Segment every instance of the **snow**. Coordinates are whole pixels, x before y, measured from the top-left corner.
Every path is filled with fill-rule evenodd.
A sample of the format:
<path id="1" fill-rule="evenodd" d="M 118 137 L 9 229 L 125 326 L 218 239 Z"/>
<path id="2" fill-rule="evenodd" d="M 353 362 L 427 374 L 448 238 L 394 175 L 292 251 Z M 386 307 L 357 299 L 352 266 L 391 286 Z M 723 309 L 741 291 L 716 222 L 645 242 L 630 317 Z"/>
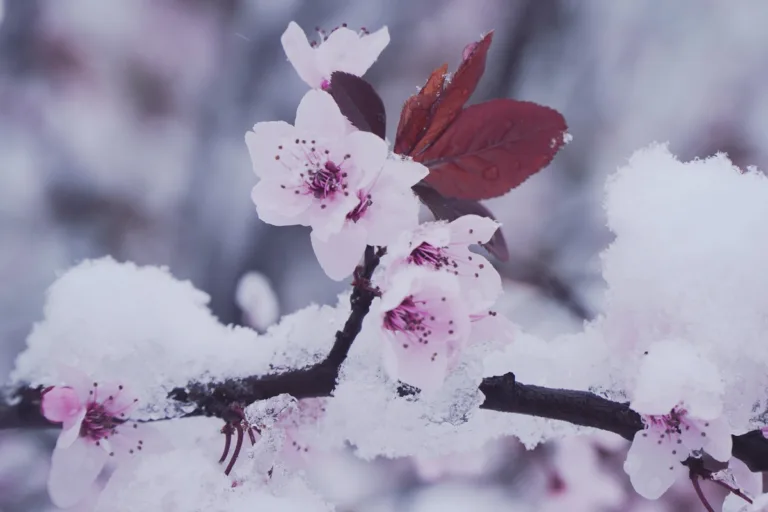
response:
<path id="1" fill-rule="evenodd" d="M 133 512 L 137 510 L 154 510 L 181 511 L 204 510 L 212 512 L 244 512 L 256 509 L 286 512 L 313 512 L 333 510 L 297 479 L 277 493 L 254 482 L 234 486 L 214 460 L 192 447 L 157 456 L 144 456 L 136 466 L 122 469 L 115 473 L 101 495 L 95 510 L 99 512 Z"/>
<path id="2" fill-rule="evenodd" d="M 284 318 L 263 336 L 248 328 L 221 325 L 208 309 L 208 296 L 193 287 L 191 283 L 175 280 L 167 270 L 155 267 L 142 267 L 105 258 L 81 263 L 61 276 L 48 290 L 44 312 L 45 318 L 35 326 L 27 340 L 27 349 L 19 355 L 11 379 L 14 384 L 62 384 L 59 365 L 66 365 L 80 369 L 95 379 L 121 382 L 138 397 L 141 411 L 135 418 L 157 418 L 174 416 L 184 412 L 165 397 L 169 390 L 192 381 L 210 381 L 233 377 L 268 373 L 272 367 L 302 367 L 322 360 L 333 343 L 334 335 L 349 315 L 344 307 L 337 308 L 312 306 Z"/>
<path id="3" fill-rule="evenodd" d="M 616 236 L 614 243 L 603 253 L 604 277 L 608 286 L 606 312 L 595 326 L 611 351 L 615 379 L 627 387 L 642 354 L 652 343 L 665 339 L 681 339 L 695 345 L 701 356 L 717 364 L 725 384 L 724 402 L 729 420 L 736 430 L 747 429 L 754 405 L 763 403 L 768 377 L 764 369 L 768 359 L 768 347 L 763 338 L 768 322 L 765 312 L 768 306 L 768 273 L 762 271 L 768 248 L 764 220 L 768 215 L 768 177 L 758 172 L 745 172 L 735 167 L 723 153 L 704 160 L 680 162 L 662 145 L 656 144 L 638 152 L 608 181 L 605 205 L 609 226 Z"/>

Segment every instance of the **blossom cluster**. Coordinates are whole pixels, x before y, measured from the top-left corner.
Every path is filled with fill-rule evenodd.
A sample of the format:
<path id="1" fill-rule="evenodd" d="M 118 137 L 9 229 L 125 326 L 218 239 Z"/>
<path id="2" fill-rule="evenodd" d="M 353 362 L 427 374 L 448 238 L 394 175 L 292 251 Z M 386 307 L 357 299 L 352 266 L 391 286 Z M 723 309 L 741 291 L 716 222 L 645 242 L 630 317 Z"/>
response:
<path id="1" fill-rule="evenodd" d="M 251 194 L 261 220 L 277 226 L 302 225 L 311 227 L 312 248 L 327 276 L 338 281 L 352 275 L 367 246 L 387 247 L 381 270 L 372 283 L 382 295 L 378 305 L 384 362 L 391 376 L 426 391 L 438 388 L 469 342 L 492 334 L 490 325 L 498 325 L 497 313 L 490 310 L 501 292 L 501 277 L 486 258 L 469 250 L 470 245 L 487 243 L 500 225 L 495 220 L 475 215 L 465 215 L 449 223 L 442 221 L 418 224 L 419 204 L 412 188 L 430 173 L 422 164 L 390 151 L 386 140 L 352 126 L 328 91 L 331 73 L 341 71 L 362 75 L 380 54 L 389 38 L 386 29 L 360 37 L 344 26 L 334 30 L 321 45 L 311 47 L 299 27 L 292 23 L 281 39 L 288 56 L 299 75 L 312 87 L 299 103 L 294 126 L 281 121 L 257 123 L 245 137 L 258 182 Z"/>

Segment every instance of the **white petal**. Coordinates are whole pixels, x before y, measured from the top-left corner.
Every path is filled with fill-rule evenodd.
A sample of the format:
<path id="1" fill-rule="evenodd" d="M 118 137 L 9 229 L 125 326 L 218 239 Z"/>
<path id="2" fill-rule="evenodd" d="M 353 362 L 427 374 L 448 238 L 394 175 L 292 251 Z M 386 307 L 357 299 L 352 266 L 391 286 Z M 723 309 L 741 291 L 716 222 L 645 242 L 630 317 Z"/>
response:
<path id="1" fill-rule="evenodd" d="M 304 32 L 293 20 L 281 37 L 281 42 L 284 50 L 289 60 L 301 78 L 312 88 L 319 88 L 324 78 L 317 67 L 317 59 L 316 50 L 312 48 Z"/>
<path id="2" fill-rule="evenodd" d="M 56 447 L 64 449 L 70 447 L 79 437 L 82 422 L 85 416 L 87 411 L 85 407 L 83 407 L 72 421 L 67 423 L 62 430 L 57 440 Z"/>
<path id="3" fill-rule="evenodd" d="M 308 209 L 312 202 L 311 196 L 303 194 L 295 194 L 293 190 L 283 189 L 279 185 L 267 180 L 262 180 L 252 189 L 251 198 L 257 208 L 258 216 L 263 222 L 278 226 L 304 224 L 304 218 L 303 213 Z"/>
<path id="4" fill-rule="evenodd" d="M 422 164 L 411 160 L 406 160 L 395 158 L 390 158 L 385 162 L 382 172 L 388 175 L 405 187 L 409 188 L 416 184 L 426 177 L 429 173 L 429 169 Z"/>
<path id="5" fill-rule="evenodd" d="M 444 352 L 439 352 L 433 361 L 430 353 L 417 345 L 408 345 L 411 350 L 404 348 L 402 341 L 398 337 L 382 331 L 383 340 L 382 347 L 383 366 L 391 378 L 400 380 L 418 388 L 427 393 L 431 393 L 440 387 L 445 379 L 450 360 L 450 355 Z"/>
<path id="6" fill-rule="evenodd" d="M 364 225 L 368 233 L 368 242 L 372 245 L 388 245 L 398 239 L 402 233 L 415 228 L 419 222 L 419 203 L 410 188 L 405 188 L 382 174 L 370 190 L 372 203 L 358 222 Z"/>
<path id="7" fill-rule="evenodd" d="M 635 436 L 624 465 L 624 470 L 629 476 L 634 489 L 642 496 L 648 499 L 657 499 L 669 489 L 676 479 L 686 473 L 685 467 L 679 463 L 678 457 L 672 454 L 673 447 L 666 436 L 660 444 L 657 434 L 652 431 L 639 431 Z"/>
<path id="8" fill-rule="evenodd" d="M 470 251 L 464 246 L 458 247 L 454 246 L 447 254 L 458 263 L 458 268 L 455 270 L 459 272 L 458 277 L 466 297 L 466 301 L 472 313 L 492 307 L 502 292 L 502 282 L 500 274 L 486 258 Z"/>
<path id="9" fill-rule="evenodd" d="M 723 417 L 715 420 L 710 420 L 708 427 L 703 425 L 702 429 L 706 434 L 706 438 L 704 446 L 705 451 L 711 456 L 717 460 L 724 462 L 728 461 L 731 457 L 732 447 L 732 439 L 729 424 Z"/>
<path id="10" fill-rule="evenodd" d="M 313 231 L 311 238 L 312 245 L 316 256 L 322 268 L 331 279 L 340 281 L 351 275 L 363 255 L 366 244 L 366 232 L 362 227 L 352 222 L 347 222 L 339 233 L 329 236 L 327 241 L 320 240 Z"/>
<path id="11" fill-rule="evenodd" d="M 258 122 L 251 131 L 246 133 L 245 140 L 255 174 L 261 178 L 273 176 L 280 177 L 286 174 L 285 162 L 274 158 L 280 153 L 279 146 L 283 145 L 295 138 L 296 128 L 283 121 Z"/>
<path id="12" fill-rule="evenodd" d="M 56 506 L 63 508 L 68 508 L 74 505 L 83 498 L 105 465 L 108 455 L 105 451 L 92 443 L 80 439 L 69 447 L 65 449 L 55 448 L 52 456 L 51 467 L 48 483 L 48 488 L 51 499 Z"/>
<path id="13" fill-rule="evenodd" d="M 484 243 L 488 241 L 498 229 L 500 225 L 497 221 L 489 218 L 476 215 L 465 215 L 456 219 L 449 224 L 451 231 L 451 244 L 473 244 Z"/>
<path id="14" fill-rule="evenodd" d="M 360 175 L 360 181 L 355 185 L 361 188 L 367 187 L 370 183 L 378 177 L 387 159 L 389 149 L 385 141 L 372 133 L 357 131 L 348 135 L 344 141 L 343 146 L 347 152 L 351 155 L 351 159 Z"/>
<path id="15" fill-rule="evenodd" d="M 297 110 L 296 119 L 296 128 L 311 137 L 320 137 L 331 139 L 344 137 L 348 132 L 348 123 L 346 118 L 340 111 L 333 98 L 327 92 L 320 90 L 310 90 L 302 99 Z"/>
<path id="16" fill-rule="evenodd" d="M 374 33 L 360 37 L 357 33 L 345 27 L 341 27 L 330 34 L 327 40 L 321 44 L 318 50 L 319 68 L 329 74 L 333 71 L 342 71 L 359 76 L 363 76 L 388 44 L 390 39 L 387 27 L 382 28 Z"/>

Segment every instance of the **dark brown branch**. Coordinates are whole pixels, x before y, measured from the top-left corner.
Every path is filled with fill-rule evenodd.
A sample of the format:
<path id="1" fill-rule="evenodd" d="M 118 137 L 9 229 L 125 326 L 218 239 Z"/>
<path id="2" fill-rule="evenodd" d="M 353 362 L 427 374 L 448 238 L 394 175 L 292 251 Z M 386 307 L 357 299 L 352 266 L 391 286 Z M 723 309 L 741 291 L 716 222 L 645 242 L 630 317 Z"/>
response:
<path id="1" fill-rule="evenodd" d="M 288 393 L 298 399 L 330 396 L 335 388 L 340 366 L 344 361 L 377 292 L 370 287 L 370 279 L 382 254 L 369 247 L 366 251 L 365 262 L 356 274 L 356 282 L 351 298 L 351 313 L 342 330 L 337 332 L 335 343 L 324 361 L 313 366 L 269 375 L 227 380 L 223 382 L 210 384 L 192 383 L 185 388 L 174 389 L 169 396 L 175 400 L 196 406 L 187 416 L 215 416 L 234 424 L 242 420 L 237 407 Z M 508 374 L 484 379 L 479 387 L 485 396 L 483 409 L 548 418 L 612 432 L 630 440 L 643 426 L 640 416 L 629 408 L 629 404 L 608 400 L 591 392 L 548 388 L 516 382 L 514 374 Z M 25 388 L 14 392 L 18 400 L 14 405 L 0 402 L 0 429 L 45 427 L 50 425 L 40 414 L 40 390 Z M 733 455 L 745 462 L 752 471 L 768 471 L 768 442 L 758 430 L 733 437 Z M 403 384 L 400 389 L 401 396 L 418 394 L 418 389 Z"/>

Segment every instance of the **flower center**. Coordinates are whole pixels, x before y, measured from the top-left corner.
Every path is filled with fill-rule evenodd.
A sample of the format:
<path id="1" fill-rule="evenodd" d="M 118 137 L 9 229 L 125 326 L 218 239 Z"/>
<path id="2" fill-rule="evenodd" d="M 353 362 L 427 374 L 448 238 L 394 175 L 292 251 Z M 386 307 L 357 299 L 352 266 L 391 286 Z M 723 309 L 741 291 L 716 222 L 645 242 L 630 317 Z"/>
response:
<path id="1" fill-rule="evenodd" d="M 385 314 L 384 323 L 384 328 L 394 331 L 409 332 L 423 330 L 424 316 L 423 311 L 418 307 L 414 301 L 413 296 L 408 296 L 403 300 L 399 306 L 389 311 Z"/>
<path id="2" fill-rule="evenodd" d="M 360 200 L 358 204 L 352 211 L 347 214 L 347 218 L 355 223 L 359 221 L 362 216 L 366 213 L 368 208 L 373 204 L 371 194 L 367 194 L 363 191 L 359 191 L 358 194 L 359 200 Z"/>
<path id="3" fill-rule="evenodd" d="M 90 403 L 87 407 L 86 414 L 82 422 L 80 430 L 80 436 L 96 441 L 103 439 L 115 433 L 115 428 L 122 423 L 122 422 L 110 414 L 102 404 L 96 403 Z"/>
<path id="4" fill-rule="evenodd" d="M 309 177 L 308 182 L 309 189 L 315 198 L 322 199 L 328 198 L 343 187 L 343 180 L 347 175 L 341 171 L 338 165 L 328 160 L 323 167 L 308 172 Z"/>
<path id="5" fill-rule="evenodd" d="M 453 262 L 445 255 L 443 250 L 433 246 L 427 242 L 423 242 L 415 249 L 411 253 L 407 259 L 408 262 L 418 265 L 428 266 L 434 269 L 438 270 L 448 266 L 454 267 L 457 265 Z"/>

